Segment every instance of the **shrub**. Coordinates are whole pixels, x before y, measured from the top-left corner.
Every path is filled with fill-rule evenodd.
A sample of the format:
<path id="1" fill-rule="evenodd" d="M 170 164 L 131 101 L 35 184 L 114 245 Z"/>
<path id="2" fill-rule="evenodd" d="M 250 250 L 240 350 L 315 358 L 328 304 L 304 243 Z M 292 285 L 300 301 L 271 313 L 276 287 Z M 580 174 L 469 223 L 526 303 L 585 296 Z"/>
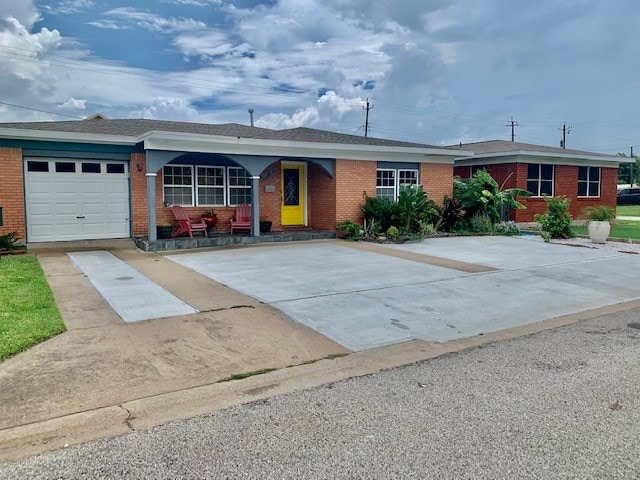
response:
<path id="1" fill-rule="evenodd" d="M 545 241 L 552 239 L 572 238 L 574 235 L 571 229 L 572 218 L 568 212 L 568 208 L 570 203 L 570 199 L 563 197 L 546 197 L 545 195 L 544 199 L 547 204 L 547 212 L 544 214 L 536 214 L 534 217 L 536 222 L 540 224 Z"/>
<path id="2" fill-rule="evenodd" d="M 18 245 L 15 245 L 18 240 L 20 240 L 16 231 L 5 234 L 0 235 L 0 250 L 12 250 L 19 249 Z"/>
<path id="3" fill-rule="evenodd" d="M 441 216 L 441 211 L 433 200 L 427 199 L 426 195 L 423 189 L 422 185 L 402 185 L 400 189 L 397 205 L 397 213 L 400 229 L 406 234 L 416 233 L 420 231 L 420 221 L 434 222 Z"/>
<path id="4" fill-rule="evenodd" d="M 503 209 L 506 215 L 512 208 L 521 209 L 527 208 L 515 199 L 518 196 L 530 197 L 531 193 L 524 190 L 512 188 L 507 190 L 503 188 L 506 181 L 500 186 L 485 169 L 477 171 L 467 182 L 463 182 L 458 178 L 454 179 L 454 186 L 453 195 L 456 202 L 460 203 L 466 211 L 468 220 L 472 218 L 479 213 L 483 213 L 490 217 L 492 223 L 498 222 L 501 218 L 501 213 Z"/>
<path id="5" fill-rule="evenodd" d="M 387 237 L 391 239 L 392 240 L 399 238 L 400 234 L 400 232 L 398 228 L 394 226 L 392 226 L 387 229 L 386 233 Z"/>
<path id="6" fill-rule="evenodd" d="M 472 232 L 477 233 L 492 233 L 493 229 L 492 219 L 488 215 L 484 213 L 478 212 L 472 217 L 470 221 L 470 225 Z"/>
<path id="7" fill-rule="evenodd" d="M 365 220 L 375 220 L 381 231 L 385 231 L 397 222 L 398 212 L 398 205 L 387 198 L 373 197 L 366 196 L 365 203 L 359 206 Z"/>
<path id="8" fill-rule="evenodd" d="M 509 221 L 505 222 L 500 222 L 494 225 L 494 234 L 498 235 L 509 236 L 515 236 L 521 233 L 520 229 L 514 221 Z"/>
<path id="9" fill-rule="evenodd" d="M 466 213 L 465 209 L 454 199 L 447 196 L 444 197 L 444 207 L 440 218 L 435 226 L 436 230 L 442 230 L 448 232 L 453 231 L 458 223 L 462 221 Z"/>
<path id="10" fill-rule="evenodd" d="M 346 220 L 337 225 L 338 230 L 346 232 L 346 239 L 351 240 L 356 240 L 362 237 L 364 230 L 362 226 L 350 220 Z"/>

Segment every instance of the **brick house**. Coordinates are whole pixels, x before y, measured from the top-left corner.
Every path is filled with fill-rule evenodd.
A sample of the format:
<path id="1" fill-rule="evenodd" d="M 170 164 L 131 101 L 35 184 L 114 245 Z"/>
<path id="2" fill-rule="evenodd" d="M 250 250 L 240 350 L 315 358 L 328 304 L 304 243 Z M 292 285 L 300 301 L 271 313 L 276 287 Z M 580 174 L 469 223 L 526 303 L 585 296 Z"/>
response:
<path id="1" fill-rule="evenodd" d="M 27 243 L 148 236 L 150 241 L 155 240 L 157 221 L 173 221 L 169 206 L 173 204 L 183 205 L 192 217 L 214 207 L 219 220 L 216 228 L 228 232 L 236 204 L 250 203 L 252 207 L 252 235 L 259 235 L 258 221 L 271 220 L 273 230 L 308 228 L 335 231 L 336 224 L 346 219 L 358 220 L 365 195 L 396 198 L 400 183 L 421 183 L 430 198 L 440 202 L 444 194 L 451 194 L 454 159 L 470 153 L 441 147 L 355 136 L 304 128 L 277 131 L 235 124 L 216 125 L 139 119 L 109 119 L 96 115 L 83 121 L 0 123 L 0 204 L 3 214 L 0 234 L 16 231 Z"/>
<path id="2" fill-rule="evenodd" d="M 517 199 L 528 209 L 511 211 L 511 219 L 519 223 L 534 222 L 534 214 L 546 212 L 546 205 L 543 196 L 565 196 L 571 199 L 569 212 L 576 220 L 586 206 L 603 205 L 616 207 L 618 168 L 620 162 L 633 161 L 622 157 L 605 155 L 589 152 L 498 140 L 481 142 L 464 144 L 449 148 L 465 151 L 473 151 L 474 155 L 461 157 L 455 160 L 454 175 L 464 179 L 470 178 L 477 170 L 486 169 L 497 182 L 505 188 L 518 188 L 533 192 L 533 197 Z"/>

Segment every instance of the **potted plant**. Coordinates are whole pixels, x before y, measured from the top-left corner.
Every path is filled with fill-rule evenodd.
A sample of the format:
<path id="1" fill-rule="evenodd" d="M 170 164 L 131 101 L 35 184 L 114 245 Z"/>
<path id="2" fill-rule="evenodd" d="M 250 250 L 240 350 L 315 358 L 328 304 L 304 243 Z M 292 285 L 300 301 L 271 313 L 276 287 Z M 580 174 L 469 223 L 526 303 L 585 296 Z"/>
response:
<path id="1" fill-rule="evenodd" d="M 609 236 L 612 227 L 612 223 L 615 218 L 615 210 L 611 207 L 600 205 L 602 206 L 595 206 L 587 207 L 582 211 L 581 218 L 582 218 L 588 221 L 587 227 L 589 236 L 594 243 L 604 243 Z"/>
<path id="2" fill-rule="evenodd" d="M 201 215 L 203 220 L 206 224 L 208 228 L 208 229 L 212 229 L 216 225 L 218 221 L 218 217 L 215 213 L 214 209 L 208 209 Z"/>
<path id="3" fill-rule="evenodd" d="M 157 222 L 156 228 L 157 238 L 160 239 L 166 239 L 170 238 L 173 228 L 172 224 L 168 221 L 164 220 L 160 220 L 162 221 Z"/>
<path id="4" fill-rule="evenodd" d="M 272 221 L 264 219 L 261 219 L 259 223 L 259 228 L 261 233 L 269 233 L 271 230 L 272 225 Z"/>

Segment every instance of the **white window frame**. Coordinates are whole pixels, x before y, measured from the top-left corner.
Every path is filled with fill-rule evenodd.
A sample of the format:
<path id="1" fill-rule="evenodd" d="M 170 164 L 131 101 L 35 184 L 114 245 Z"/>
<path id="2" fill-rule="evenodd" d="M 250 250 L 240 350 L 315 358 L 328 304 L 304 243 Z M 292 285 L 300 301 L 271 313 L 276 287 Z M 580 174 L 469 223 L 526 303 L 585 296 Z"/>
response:
<path id="1" fill-rule="evenodd" d="M 177 187 L 182 188 L 186 188 L 186 185 L 182 184 L 181 185 L 171 184 L 165 184 L 165 176 L 164 172 L 166 167 L 174 167 L 189 168 L 191 173 L 191 182 L 190 186 L 191 192 L 191 204 L 178 204 L 184 206 L 194 206 L 195 202 L 194 181 L 195 183 L 194 174 L 194 170 L 193 165 L 178 164 L 170 164 L 164 166 L 162 170 L 163 190 L 163 202 L 166 201 L 166 197 L 165 188 L 170 187 L 175 188 Z"/>
<path id="2" fill-rule="evenodd" d="M 551 193 L 549 196 L 553 197 L 555 193 L 555 165 L 551 164 L 529 163 L 527 166 L 528 173 L 527 178 L 527 189 L 529 188 L 528 183 L 533 181 L 537 182 L 537 192 L 530 192 L 533 194 L 532 197 L 540 198 L 542 197 L 541 190 L 541 186 L 543 181 L 547 182 L 550 180 L 542 179 L 542 169 L 543 165 L 547 165 L 551 166 L 552 170 L 551 183 Z M 534 165 L 538 167 L 538 171 L 537 178 L 529 178 L 529 166 Z"/>
<path id="3" fill-rule="evenodd" d="M 393 199 L 388 196 L 383 196 L 383 198 L 389 198 L 393 201 L 397 201 L 400 191 L 400 187 L 403 185 L 418 185 L 420 180 L 419 177 L 419 170 L 417 169 L 400 168 L 396 169 L 388 168 L 376 168 L 376 196 L 382 197 L 379 193 L 379 191 L 384 189 L 386 191 L 393 189 Z M 384 186 L 378 185 L 378 172 L 382 172 L 380 171 L 393 172 L 393 185 Z M 415 173 L 415 183 L 401 183 L 400 179 L 401 177 L 401 172 L 411 172 Z"/>
<path id="4" fill-rule="evenodd" d="M 601 195 L 602 167 L 584 166 L 578 166 L 578 191 L 581 183 L 586 184 L 586 195 L 577 195 L 578 198 L 599 198 Z M 589 195 L 590 188 L 590 184 L 597 183 L 598 187 L 598 191 L 597 195 Z M 586 180 L 582 181 L 579 178 L 579 168 L 585 168 L 587 173 Z M 594 181 L 590 180 L 591 169 L 598 169 L 598 180 Z"/>
<path id="5" fill-rule="evenodd" d="M 226 168 L 224 166 L 208 165 L 196 165 L 195 186 L 195 196 L 194 198 L 197 206 L 216 206 L 223 207 L 227 202 L 227 179 L 228 177 Z M 223 185 L 203 185 L 199 184 L 199 175 L 198 171 L 201 169 L 213 168 L 222 170 L 222 175 Z M 214 190 L 218 189 L 222 189 L 222 204 L 199 203 L 199 197 L 200 189 L 210 189 Z"/>
<path id="6" fill-rule="evenodd" d="M 227 186 L 226 201 L 228 206 L 233 206 L 240 205 L 235 203 L 231 203 L 231 189 L 247 189 L 250 193 L 252 186 L 251 176 L 243 167 L 229 166 L 226 171 L 227 175 Z M 246 174 L 249 181 L 249 185 L 241 185 L 243 186 L 235 185 L 231 185 L 230 174 L 231 170 L 237 170 L 242 171 Z M 251 198 L 251 192 L 250 196 Z"/>

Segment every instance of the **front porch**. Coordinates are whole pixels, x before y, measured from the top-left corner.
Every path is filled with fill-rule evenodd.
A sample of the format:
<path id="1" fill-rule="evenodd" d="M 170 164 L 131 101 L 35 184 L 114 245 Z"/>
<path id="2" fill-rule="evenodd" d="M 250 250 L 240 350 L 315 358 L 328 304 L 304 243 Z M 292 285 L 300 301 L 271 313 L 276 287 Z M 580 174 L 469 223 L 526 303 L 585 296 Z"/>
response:
<path id="1" fill-rule="evenodd" d="M 151 240 L 146 237 L 135 237 L 134 241 L 137 247 L 144 251 L 150 251 L 154 252 L 189 249 L 221 247 L 267 243 L 276 243 L 296 241 L 303 241 L 336 238 L 336 232 L 317 230 L 307 229 L 309 230 L 292 230 L 272 232 L 252 237 L 250 233 L 233 235 L 225 233 L 211 233 L 208 237 L 198 236 L 192 238 L 188 237 L 179 237 L 167 239 L 161 239 Z"/>

